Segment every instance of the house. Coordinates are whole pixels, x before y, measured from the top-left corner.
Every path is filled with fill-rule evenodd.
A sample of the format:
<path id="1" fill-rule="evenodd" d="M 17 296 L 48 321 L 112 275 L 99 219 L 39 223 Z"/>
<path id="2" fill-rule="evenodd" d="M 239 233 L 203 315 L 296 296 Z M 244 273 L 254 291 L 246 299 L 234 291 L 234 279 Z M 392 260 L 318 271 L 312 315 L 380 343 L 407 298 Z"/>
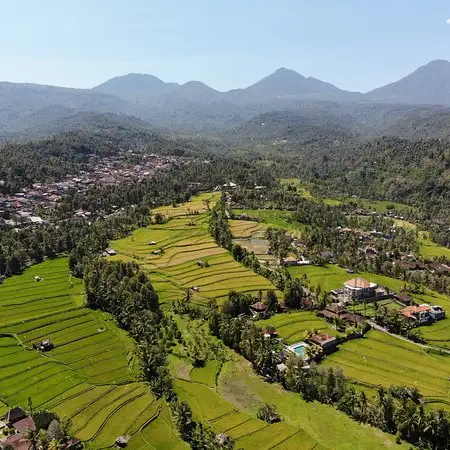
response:
<path id="1" fill-rule="evenodd" d="M 27 415 L 23 409 L 19 407 L 15 407 L 7 412 L 7 413 L 0 417 L 0 428 L 2 424 L 4 426 L 2 427 L 12 428 L 14 424 L 15 423 L 27 417 Z"/>
<path id="2" fill-rule="evenodd" d="M 405 306 L 414 305 L 415 302 L 414 301 L 412 297 L 408 295 L 403 293 L 400 294 L 396 294 L 393 296 L 396 301 L 401 304 Z"/>
<path id="3" fill-rule="evenodd" d="M 54 345 L 50 340 L 46 339 L 48 340 L 44 340 L 39 343 L 33 344 L 33 348 L 42 352 L 46 352 L 52 350 L 54 347 Z"/>
<path id="4" fill-rule="evenodd" d="M 445 311 L 442 307 L 437 305 L 434 305 L 430 307 L 430 313 L 434 320 L 441 320 L 445 318 Z"/>
<path id="5" fill-rule="evenodd" d="M 450 266 L 444 264 L 436 263 L 430 263 L 432 264 L 428 264 L 428 268 L 434 272 L 437 272 L 441 274 L 450 274 Z"/>
<path id="6" fill-rule="evenodd" d="M 221 433 L 217 435 L 216 436 L 216 442 L 221 446 L 223 446 L 229 444 L 231 440 L 229 436 L 228 437 L 225 433 Z"/>
<path id="7" fill-rule="evenodd" d="M 337 342 L 336 338 L 327 334 L 323 333 L 317 333 L 310 336 L 307 340 L 311 343 L 319 346 L 325 351 L 332 351 L 336 348 L 337 344 Z"/>
<path id="8" fill-rule="evenodd" d="M 317 316 L 321 316 L 331 321 L 337 318 L 345 322 L 347 322 L 355 326 L 361 325 L 366 322 L 363 316 L 346 311 L 342 305 L 336 304 L 332 304 L 327 306 L 324 310 L 318 312 Z"/>
<path id="9" fill-rule="evenodd" d="M 111 248 L 106 248 L 105 251 L 109 256 L 113 256 L 117 254 L 116 251 Z"/>
<path id="10" fill-rule="evenodd" d="M 283 258 L 280 263 L 281 263 L 282 266 L 296 266 L 298 265 L 298 261 L 297 258 L 291 256 L 289 257 Z"/>
<path id="11" fill-rule="evenodd" d="M 341 314 L 345 312 L 345 308 L 341 305 L 335 303 L 329 305 L 323 310 L 319 311 L 317 315 L 325 318 L 329 320 L 334 320 L 335 318 L 339 318 Z"/>
<path id="12" fill-rule="evenodd" d="M 368 281 L 361 277 L 357 277 L 347 281 L 344 285 L 344 292 L 346 297 L 350 300 L 356 301 L 374 297 L 375 295 L 375 289 L 377 286 L 377 284 Z"/>
<path id="13" fill-rule="evenodd" d="M 130 436 L 119 436 L 115 441 L 116 447 L 119 448 L 125 448 L 127 445 L 130 438 Z"/>
<path id="14" fill-rule="evenodd" d="M 6 439 L 0 441 L 0 449 L 12 448 L 18 450 L 28 450 L 32 447 L 30 441 L 23 436 L 29 430 L 36 431 L 36 426 L 32 417 L 28 416 L 23 409 L 19 407 L 15 407 L 2 416 L 0 418 L 0 429 L 5 428 L 14 430 L 14 434 L 9 435 Z"/>
<path id="15" fill-rule="evenodd" d="M 6 450 L 6 449 L 23 450 L 30 450 L 31 446 L 31 442 L 20 434 L 14 434 L 9 436 L 4 440 L 0 441 L 0 448 Z"/>
<path id="16" fill-rule="evenodd" d="M 346 312 L 345 312 L 340 316 L 341 320 L 342 320 L 355 326 L 359 326 L 365 323 L 365 319 L 362 315 Z"/>
<path id="17" fill-rule="evenodd" d="M 250 311 L 252 314 L 254 318 L 262 318 L 266 317 L 268 309 L 268 306 L 261 302 L 257 302 L 249 306 Z"/>
<path id="18" fill-rule="evenodd" d="M 401 314 L 408 319 L 412 320 L 418 325 L 422 325 L 430 323 L 433 319 L 431 312 L 431 306 L 424 304 L 416 306 L 417 305 L 408 306 L 400 311 Z"/>

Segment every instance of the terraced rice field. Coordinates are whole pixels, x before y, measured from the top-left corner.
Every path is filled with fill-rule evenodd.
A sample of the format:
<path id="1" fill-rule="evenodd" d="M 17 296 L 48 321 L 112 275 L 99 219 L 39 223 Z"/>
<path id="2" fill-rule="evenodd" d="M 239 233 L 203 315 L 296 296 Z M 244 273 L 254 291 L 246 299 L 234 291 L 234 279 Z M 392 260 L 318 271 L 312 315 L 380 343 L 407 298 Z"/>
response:
<path id="1" fill-rule="evenodd" d="M 230 220 L 229 223 L 232 234 L 234 238 L 246 239 L 247 238 L 254 237 L 258 235 L 260 236 L 264 234 L 264 231 L 266 227 L 265 225 L 259 222 L 243 220 Z"/>
<path id="2" fill-rule="evenodd" d="M 167 218 L 185 216 L 187 216 L 204 213 L 208 211 L 208 204 L 211 209 L 219 199 L 220 201 L 221 193 L 219 192 L 213 193 L 207 192 L 192 197 L 189 202 L 182 203 L 175 206 L 163 206 L 156 208 L 152 211 L 154 214 L 159 213 L 163 214 Z"/>
<path id="3" fill-rule="evenodd" d="M 432 260 L 435 257 L 440 257 L 444 256 L 445 258 L 450 259 L 450 248 L 445 248 L 447 247 L 440 246 L 432 241 L 429 237 L 429 233 L 421 231 L 423 232 L 419 232 L 419 237 L 420 255 L 425 258 Z"/>
<path id="4" fill-rule="evenodd" d="M 194 301 L 200 304 L 204 304 L 211 299 L 223 300 L 231 289 L 255 294 L 260 290 L 274 289 L 273 285 L 267 280 L 233 260 L 227 251 L 218 246 L 208 233 L 208 214 L 204 213 L 196 216 L 178 216 L 161 225 L 153 225 L 136 231 L 128 237 L 112 242 L 111 245 L 119 254 L 112 259 L 133 259 L 140 264 L 145 271 L 150 274 L 152 282 L 160 297 L 160 303 L 166 303 L 182 298 L 186 289 L 194 287 L 199 289 L 194 294 Z M 198 261 L 208 261 L 209 267 L 202 268 L 198 265 Z M 151 253 L 158 250 L 163 249 L 162 253 L 157 255 Z"/>
<path id="5" fill-rule="evenodd" d="M 70 276 L 68 272 L 67 259 L 48 260 L 27 269 L 24 274 L 7 279 L 0 287 L 0 326 L 13 322 L 19 318 L 23 320 L 41 315 L 46 313 L 50 314 L 81 305 L 83 301 L 83 288 L 82 281 Z M 35 281 L 35 276 L 42 277 L 40 282 Z"/>
<path id="6" fill-rule="evenodd" d="M 313 311 L 301 311 L 303 312 L 277 314 L 270 318 L 258 321 L 257 324 L 262 328 L 266 328 L 270 325 L 275 327 L 280 337 L 281 337 L 289 344 L 291 344 L 303 340 L 307 331 L 318 331 L 320 330 L 330 335 L 339 335 L 336 331 L 330 328 L 326 321 L 319 318 L 316 315 Z"/>
<path id="7" fill-rule="evenodd" d="M 209 361 L 204 368 L 191 368 L 182 361 L 178 363 L 187 365 L 189 376 L 176 379 L 175 384 L 176 391 L 182 400 L 187 401 L 193 412 L 194 419 L 208 423 L 216 433 L 224 433 L 234 439 L 236 448 L 249 449 L 259 448 L 264 449 L 278 448 L 309 449 L 315 448 L 316 442 L 303 429 L 284 423 L 270 425 L 258 419 L 253 415 L 243 412 L 222 397 L 217 391 L 216 380 L 222 365 L 217 361 Z M 290 440 L 291 447 L 281 447 Z M 172 362 L 174 366 L 178 366 L 176 362 Z"/>
<path id="8" fill-rule="evenodd" d="M 7 279 L 0 287 L 0 413 L 13 406 L 26 407 L 28 397 L 32 398 L 34 408 L 50 409 L 62 416 L 72 418 L 75 435 L 86 442 L 86 448 L 97 449 L 110 447 L 119 435 L 131 434 L 130 448 L 138 449 L 167 448 L 165 441 L 166 435 L 172 448 L 187 448 L 173 431 L 163 404 L 154 398 L 146 383 L 138 382 L 139 362 L 134 356 L 135 346 L 123 331 L 118 329 L 109 315 L 89 310 L 81 306 L 83 301 L 83 281 L 70 277 L 66 258 L 49 260 L 25 270 L 23 274 Z M 32 344 L 49 338 L 56 347 L 47 353 L 41 353 L 32 349 Z M 34 276 L 42 277 L 42 281 L 36 282 Z M 163 435 L 155 434 L 159 430 Z"/>
<path id="9" fill-rule="evenodd" d="M 430 401 L 436 402 L 439 407 L 449 409 L 450 403 L 450 383 L 448 379 L 450 372 L 450 357 L 424 353 L 423 349 L 411 343 L 406 342 L 374 330 L 367 333 L 366 338 L 349 341 L 341 345 L 339 350 L 326 358 L 322 364 L 341 367 L 347 377 L 372 387 L 377 386 L 405 385 L 416 387 Z"/>
<path id="10" fill-rule="evenodd" d="M 251 210 L 233 209 L 233 213 L 236 215 L 246 214 L 251 217 L 258 217 L 261 221 L 259 226 L 268 227 L 272 227 L 283 228 L 289 231 L 293 235 L 301 238 L 301 233 L 306 227 L 302 224 L 292 221 L 292 213 L 287 211 L 265 209 Z"/>

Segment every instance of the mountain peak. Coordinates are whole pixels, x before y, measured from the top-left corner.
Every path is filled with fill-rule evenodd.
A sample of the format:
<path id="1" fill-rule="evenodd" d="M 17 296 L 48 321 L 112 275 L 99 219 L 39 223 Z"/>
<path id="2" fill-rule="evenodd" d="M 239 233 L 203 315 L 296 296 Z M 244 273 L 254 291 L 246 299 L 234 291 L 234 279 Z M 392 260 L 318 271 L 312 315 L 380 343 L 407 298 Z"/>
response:
<path id="1" fill-rule="evenodd" d="M 369 92 L 367 95 L 369 99 L 386 102 L 425 104 L 435 104 L 450 105 L 450 61 L 439 59 L 430 62 L 401 79 L 397 81 Z"/>
<path id="2" fill-rule="evenodd" d="M 343 94 L 343 92 L 331 84 L 322 81 L 312 77 L 307 78 L 292 69 L 282 67 L 253 85 L 248 87 L 245 91 L 255 94 L 259 94 L 275 96 L 298 96 L 308 98 L 320 98 L 326 94 Z"/>

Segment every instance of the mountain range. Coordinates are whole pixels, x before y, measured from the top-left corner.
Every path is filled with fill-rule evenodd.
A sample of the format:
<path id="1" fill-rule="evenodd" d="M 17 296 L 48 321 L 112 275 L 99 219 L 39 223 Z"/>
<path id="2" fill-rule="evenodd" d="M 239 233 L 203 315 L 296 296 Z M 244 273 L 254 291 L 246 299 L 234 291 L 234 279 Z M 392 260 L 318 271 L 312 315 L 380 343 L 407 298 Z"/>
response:
<path id="1" fill-rule="evenodd" d="M 292 70 L 282 68 L 247 88 L 220 92 L 199 81 L 191 81 L 185 84 L 167 83 L 152 75 L 132 74 L 116 77 L 91 89 L 74 89 L 40 85 L 0 82 L 0 135 L 20 134 L 31 130 L 49 133 L 64 130 L 74 121 L 84 123 L 92 119 L 92 113 L 103 115 L 100 122 L 116 123 L 122 119 L 127 123 L 142 128 L 147 123 L 157 127 L 164 127 L 186 131 L 216 131 L 220 129 L 232 129 L 261 114 L 276 111 L 294 111 L 313 116 L 318 112 L 335 113 L 349 120 L 357 119 L 358 123 L 366 122 L 371 128 L 374 121 L 427 117 L 450 107 L 450 62 L 436 59 L 398 81 L 363 94 L 342 90 L 331 84 L 312 77 L 305 77 Z M 413 107 L 404 105 L 423 105 Z"/>

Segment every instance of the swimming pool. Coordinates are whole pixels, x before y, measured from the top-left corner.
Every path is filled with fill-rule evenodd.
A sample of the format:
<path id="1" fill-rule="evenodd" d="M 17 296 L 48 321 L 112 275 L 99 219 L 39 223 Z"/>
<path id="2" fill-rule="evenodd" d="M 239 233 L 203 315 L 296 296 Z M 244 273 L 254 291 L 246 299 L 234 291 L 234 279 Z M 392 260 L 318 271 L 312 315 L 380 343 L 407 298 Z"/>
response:
<path id="1" fill-rule="evenodd" d="M 308 346 L 309 345 L 304 342 L 299 342 L 288 346 L 288 349 L 296 354 L 303 359 L 306 358 L 306 349 Z"/>

